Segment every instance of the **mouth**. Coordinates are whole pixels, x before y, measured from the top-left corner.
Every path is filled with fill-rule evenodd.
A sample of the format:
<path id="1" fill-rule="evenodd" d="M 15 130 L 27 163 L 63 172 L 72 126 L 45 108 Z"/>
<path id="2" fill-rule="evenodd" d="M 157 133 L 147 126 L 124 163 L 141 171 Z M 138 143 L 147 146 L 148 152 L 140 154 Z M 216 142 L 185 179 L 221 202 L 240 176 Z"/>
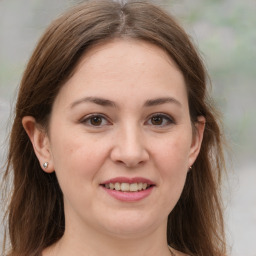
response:
<path id="1" fill-rule="evenodd" d="M 118 177 L 111 179 L 101 183 L 100 185 L 103 189 L 106 192 L 112 197 L 120 201 L 125 202 L 134 202 L 142 200 L 149 196 L 152 193 L 153 189 L 156 185 L 155 183 L 148 179 L 141 177 L 128 178 L 126 177 Z"/>
<path id="2" fill-rule="evenodd" d="M 109 190 L 113 190 L 123 192 L 139 192 L 150 189 L 151 188 L 156 185 L 150 180 L 145 178 L 139 177 L 130 178 L 124 177 L 117 177 L 112 179 L 111 179 L 100 184 L 102 186 L 106 189 Z"/>
<path id="3" fill-rule="evenodd" d="M 123 183 L 118 182 L 112 183 L 111 182 L 109 183 L 101 184 L 102 187 L 103 185 L 106 189 L 119 191 L 124 192 L 138 192 L 149 189 L 150 187 L 154 186 L 154 185 L 146 183 L 140 182 L 136 183 L 132 183 L 122 182 Z"/>

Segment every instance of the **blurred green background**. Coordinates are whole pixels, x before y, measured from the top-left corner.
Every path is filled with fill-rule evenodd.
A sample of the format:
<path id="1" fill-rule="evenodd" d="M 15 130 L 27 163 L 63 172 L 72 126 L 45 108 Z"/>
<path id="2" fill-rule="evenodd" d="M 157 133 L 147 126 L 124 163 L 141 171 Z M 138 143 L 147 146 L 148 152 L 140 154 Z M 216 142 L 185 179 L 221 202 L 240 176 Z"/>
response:
<path id="1" fill-rule="evenodd" d="M 164 0 L 155 2 L 172 13 L 180 22 L 192 38 L 206 64 L 212 80 L 212 94 L 223 115 L 224 126 L 230 149 L 229 153 L 232 157 L 232 161 L 228 158 L 228 166 L 229 172 L 224 193 L 226 209 L 226 218 L 227 234 L 232 251 L 230 255 L 239 256 L 256 256 L 255 240 L 256 236 L 256 139 L 255 131 L 256 125 L 256 44 L 256 0 Z M 51 20 L 67 8 L 78 1 L 58 0 L 0 0 L 0 144 L 0 158 L 3 162 L 7 145 L 5 139 L 8 133 L 18 85 L 27 61 L 42 33 Z"/>

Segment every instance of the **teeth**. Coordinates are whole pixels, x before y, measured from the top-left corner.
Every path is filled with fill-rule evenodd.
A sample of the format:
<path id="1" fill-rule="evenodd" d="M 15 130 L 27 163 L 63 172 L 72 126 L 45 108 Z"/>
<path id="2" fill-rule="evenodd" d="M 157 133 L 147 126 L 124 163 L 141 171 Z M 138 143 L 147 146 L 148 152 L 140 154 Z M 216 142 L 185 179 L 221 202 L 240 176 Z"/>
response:
<path id="1" fill-rule="evenodd" d="M 129 183 L 121 183 L 121 191 L 130 191 L 130 187 Z"/>
<path id="2" fill-rule="evenodd" d="M 132 184 L 126 183 L 120 183 L 116 182 L 118 183 L 113 183 L 105 184 L 104 186 L 109 189 L 114 190 L 126 192 L 135 192 L 147 189 L 150 186 L 146 183 L 130 183 Z"/>
<path id="3" fill-rule="evenodd" d="M 121 188 L 120 183 L 115 183 L 115 190 L 118 190 L 118 192 Z"/>
<path id="4" fill-rule="evenodd" d="M 147 187 L 147 184 L 145 183 L 143 183 L 142 188 L 144 191 Z"/>
<path id="5" fill-rule="evenodd" d="M 138 184 L 136 183 L 132 183 L 131 185 L 130 183 L 129 190 L 133 192 L 140 190 L 138 188 Z"/>

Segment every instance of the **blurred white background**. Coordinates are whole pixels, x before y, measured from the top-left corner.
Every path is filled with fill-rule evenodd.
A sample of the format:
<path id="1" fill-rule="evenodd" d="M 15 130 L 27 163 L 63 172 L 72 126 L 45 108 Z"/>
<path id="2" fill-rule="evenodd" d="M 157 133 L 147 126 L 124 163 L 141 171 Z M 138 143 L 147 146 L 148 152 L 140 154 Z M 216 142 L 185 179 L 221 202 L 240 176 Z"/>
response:
<path id="1" fill-rule="evenodd" d="M 231 150 L 232 162 L 228 159 L 228 177 L 224 186 L 224 195 L 226 210 L 225 215 L 227 234 L 232 256 L 256 256 L 256 137 L 255 133 L 256 123 L 256 29 L 256 0 L 163 0 L 155 1 L 174 14 L 189 33 L 202 55 L 211 76 L 213 85 L 212 94 L 218 106 L 222 110 L 225 130 Z M 5 161 L 7 145 L 6 138 L 10 129 L 17 88 L 27 61 L 43 31 L 50 22 L 54 18 L 69 6 L 78 1 L 58 0 L 0 0 L 0 166 Z M 0 227 L 0 242 L 4 232 Z"/>

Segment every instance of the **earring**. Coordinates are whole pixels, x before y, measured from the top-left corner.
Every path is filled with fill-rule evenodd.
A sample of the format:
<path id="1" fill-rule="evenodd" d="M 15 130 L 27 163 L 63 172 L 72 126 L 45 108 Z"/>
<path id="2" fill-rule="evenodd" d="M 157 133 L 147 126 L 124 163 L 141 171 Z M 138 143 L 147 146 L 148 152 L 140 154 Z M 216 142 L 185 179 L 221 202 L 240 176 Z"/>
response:
<path id="1" fill-rule="evenodd" d="M 190 166 L 188 170 L 188 172 L 192 170 L 192 166 Z"/>
<path id="2" fill-rule="evenodd" d="M 43 165 L 44 168 L 46 169 L 47 168 L 49 163 L 48 162 L 44 162 Z"/>

